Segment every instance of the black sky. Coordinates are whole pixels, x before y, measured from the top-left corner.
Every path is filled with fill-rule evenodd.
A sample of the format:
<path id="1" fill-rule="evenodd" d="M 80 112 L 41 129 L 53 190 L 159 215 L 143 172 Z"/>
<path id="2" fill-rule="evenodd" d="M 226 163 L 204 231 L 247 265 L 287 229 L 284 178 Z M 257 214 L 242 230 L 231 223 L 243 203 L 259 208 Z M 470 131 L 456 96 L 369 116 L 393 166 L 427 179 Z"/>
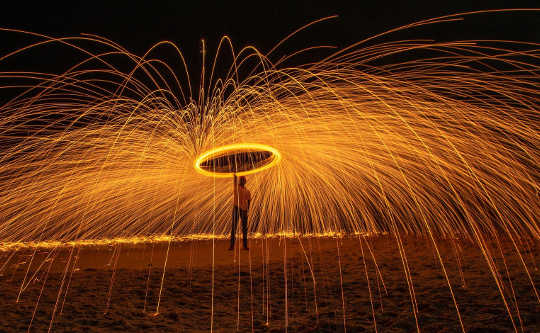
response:
<path id="1" fill-rule="evenodd" d="M 71 1 L 68 6 L 62 1 L 24 1 L 18 0 L 0 10 L 0 27 L 15 28 L 56 36 L 75 36 L 81 33 L 94 33 L 108 38 L 122 45 L 132 52 L 141 55 L 156 42 L 163 40 L 173 41 L 182 49 L 191 67 L 199 68 L 200 62 L 200 38 L 206 39 L 210 55 L 222 35 L 230 35 L 236 48 L 251 44 L 265 52 L 289 33 L 310 21 L 336 14 L 339 18 L 319 24 L 296 36 L 282 48 L 284 54 L 309 46 L 320 45 L 333 45 L 341 47 L 395 27 L 423 19 L 449 14 L 483 9 L 524 8 L 540 7 L 537 1 L 508 1 L 494 0 L 486 1 L 460 0 L 443 2 L 438 0 L 393 2 L 376 0 L 366 1 L 359 0 L 343 2 L 330 0 L 322 1 L 298 1 L 292 0 L 283 2 L 256 0 L 245 2 L 223 1 L 126 1 L 120 0 L 98 1 Z M 506 39 L 540 42 L 540 12 L 491 15 L 477 15 L 467 18 L 464 22 L 438 25 L 427 28 L 413 30 L 392 36 L 394 40 L 400 39 L 426 37 L 442 40 L 473 39 L 477 38 Z M 29 60 L 22 56 L 8 63 L 0 64 L 2 70 L 23 70 L 33 62 L 40 62 L 40 69 L 51 69 L 65 60 L 60 56 L 49 54 L 45 51 L 32 53 L 37 59 Z M 19 35 L 11 33 L 0 33 L 0 55 L 27 44 L 28 40 Z"/>

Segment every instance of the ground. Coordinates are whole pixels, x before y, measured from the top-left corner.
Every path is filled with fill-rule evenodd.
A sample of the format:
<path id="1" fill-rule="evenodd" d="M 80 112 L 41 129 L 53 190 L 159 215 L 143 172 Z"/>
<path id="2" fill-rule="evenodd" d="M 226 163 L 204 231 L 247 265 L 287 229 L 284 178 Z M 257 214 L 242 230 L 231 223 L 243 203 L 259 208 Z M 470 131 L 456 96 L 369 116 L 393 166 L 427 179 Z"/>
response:
<path id="1" fill-rule="evenodd" d="M 50 250 L 38 250 L 28 274 L 19 302 L 16 302 L 33 251 L 0 252 L 0 332 L 27 331 L 31 322 L 31 332 L 48 331 L 53 313 L 52 331 L 87 332 L 121 331 L 128 332 L 185 332 L 210 331 L 213 313 L 213 330 L 217 332 L 283 332 L 287 323 L 289 332 L 351 332 L 374 331 L 376 325 L 378 332 L 410 332 L 416 330 L 416 322 L 403 264 L 395 238 L 389 235 L 366 238 L 366 242 L 353 237 L 344 239 L 326 238 L 253 239 L 250 244 L 250 251 L 227 251 L 228 242 L 224 240 L 175 242 L 171 243 L 165 276 L 162 271 L 168 243 L 124 245 L 120 247 L 86 247 L 72 253 L 70 247 L 57 250 L 54 261 L 43 261 Z M 478 247 L 466 241 L 439 240 L 438 245 L 466 332 L 512 332 L 514 328 L 496 283 Z M 404 237 L 404 250 L 410 270 L 418 311 L 418 325 L 423 332 L 460 332 L 461 326 L 448 284 L 431 241 L 422 238 Z M 492 243 L 495 263 L 505 284 L 501 286 L 516 327 L 527 332 L 538 332 L 540 328 L 540 304 L 531 283 L 540 286 L 540 274 L 535 264 L 540 258 L 538 242 L 520 248 L 531 280 L 510 242 L 503 242 L 504 261 Z M 78 259 L 75 270 L 69 269 L 64 279 L 64 270 L 71 254 Z M 36 267 L 42 263 L 41 269 L 35 275 Z M 520 312 L 516 310 L 513 294 Z"/>

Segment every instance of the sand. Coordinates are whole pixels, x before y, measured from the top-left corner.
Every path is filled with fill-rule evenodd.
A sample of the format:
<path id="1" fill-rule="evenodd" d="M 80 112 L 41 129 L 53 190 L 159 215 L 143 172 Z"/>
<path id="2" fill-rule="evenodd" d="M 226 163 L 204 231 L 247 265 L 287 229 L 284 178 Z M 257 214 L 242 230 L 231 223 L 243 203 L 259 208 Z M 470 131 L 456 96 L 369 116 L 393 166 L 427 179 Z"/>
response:
<path id="1" fill-rule="evenodd" d="M 0 264 L 6 264 L 0 274 L 0 332 L 47 331 L 50 325 L 55 332 L 196 332 L 213 330 L 217 332 L 284 332 L 314 332 L 374 332 L 375 324 L 379 332 L 413 332 L 417 326 L 403 265 L 395 239 L 389 236 L 369 238 L 370 247 L 356 239 L 310 238 L 296 239 L 251 240 L 250 251 L 227 251 L 228 241 L 195 241 L 174 243 L 170 246 L 166 272 L 163 277 L 163 266 L 168 244 L 142 244 L 118 247 L 87 247 L 71 253 L 71 249 L 62 249 L 53 254 L 54 260 L 44 261 L 50 250 L 39 250 L 29 271 L 24 290 L 16 303 L 33 251 L 0 252 Z M 440 240 L 438 244 L 466 332 L 512 332 L 514 328 L 494 279 L 479 249 L 468 242 L 460 242 L 457 253 L 452 242 Z M 417 303 L 417 321 L 422 332 L 459 332 L 461 328 L 456 309 L 440 263 L 429 240 L 407 237 L 404 245 Z M 504 242 L 505 261 L 496 250 L 495 262 L 504 280 L 503 291 L 517 328 L 526 332 L 540 332 L 540 305 L 521 262 L 510 244 Z M 521 251 L 535 285 L 540 286 L 540 272 L 534 267 L 540 258 L 538 242 Z M 78 260 L 64 280 L 64 271 L 71 255 Z M 373 263 L 372 249 L 378 266 Z M 518 312 L 512 294 L 517 299 Z"/>

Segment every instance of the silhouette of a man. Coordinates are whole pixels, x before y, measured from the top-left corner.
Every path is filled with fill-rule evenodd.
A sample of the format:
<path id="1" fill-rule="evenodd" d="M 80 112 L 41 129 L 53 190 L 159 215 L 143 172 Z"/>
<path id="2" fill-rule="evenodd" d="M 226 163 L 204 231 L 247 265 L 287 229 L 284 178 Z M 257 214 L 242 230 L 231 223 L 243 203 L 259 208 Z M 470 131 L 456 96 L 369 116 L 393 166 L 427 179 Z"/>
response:
<path id="1" fill-rule="evenodd" d="M 234 177 L 233 200 L 232 225 L 230 245 L 229 250 L 233 250 L 234 248 L 237 226 L 238 222 L 238 218 L 240 218 L 242 223 L 243 243 L 244 250 L 248 250 L 247 235 L 248 210 L 249 210 L 251 199 L 251 194 L 249 190 L 245 187 L 246 181 L 245 176 L 237 177 L 235 173 Z"/>

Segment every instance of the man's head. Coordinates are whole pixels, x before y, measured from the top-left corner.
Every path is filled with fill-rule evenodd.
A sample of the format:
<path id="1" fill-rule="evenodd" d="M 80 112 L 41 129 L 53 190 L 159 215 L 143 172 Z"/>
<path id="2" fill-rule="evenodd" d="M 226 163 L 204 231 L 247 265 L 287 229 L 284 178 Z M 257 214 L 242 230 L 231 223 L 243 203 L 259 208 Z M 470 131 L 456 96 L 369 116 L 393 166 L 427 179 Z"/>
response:
<path id="1" fill-rule="evenodd" d="M 246 177 L 244 176 L 240 176 L 239 178 L 239 182 L 240 186 L 245 186 L 246 182 Z"/>

